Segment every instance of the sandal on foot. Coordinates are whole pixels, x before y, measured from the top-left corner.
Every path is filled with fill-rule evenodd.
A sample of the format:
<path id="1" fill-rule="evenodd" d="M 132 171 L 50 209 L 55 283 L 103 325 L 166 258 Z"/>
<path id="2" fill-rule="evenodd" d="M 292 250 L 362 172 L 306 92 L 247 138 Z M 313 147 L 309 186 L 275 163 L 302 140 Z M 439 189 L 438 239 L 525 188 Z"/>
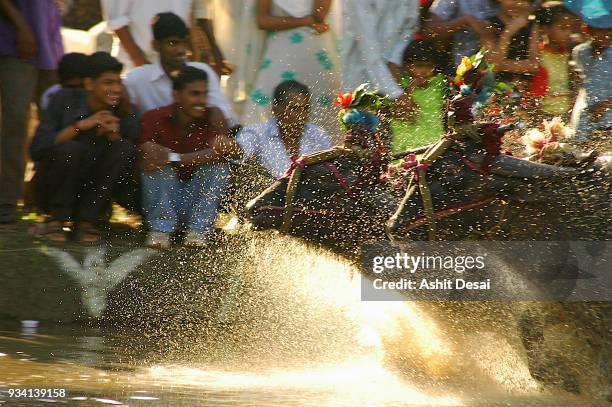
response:
<path id="1" fill-rule="evenodd" d="M 170 247 L 170 233 L 163 232 L 151 230 L 148 235 L 145 244 L 146 247 L 155 249 L 160 250 L 168 250 Z"/>

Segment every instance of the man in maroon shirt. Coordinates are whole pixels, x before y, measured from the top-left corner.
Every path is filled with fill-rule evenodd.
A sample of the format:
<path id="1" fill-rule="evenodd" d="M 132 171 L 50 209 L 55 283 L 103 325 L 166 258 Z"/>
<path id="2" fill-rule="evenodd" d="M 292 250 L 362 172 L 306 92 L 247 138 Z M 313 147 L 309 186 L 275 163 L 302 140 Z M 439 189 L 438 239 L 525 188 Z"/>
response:
<path id="1" fill-rule="evenodd" d="M 213 151 L 213 145 L 226 137 L 227 126 L 221 110 L 207 106 L 207 77 L 206 72 L 186 65 L 173 80 L 173 90 L 174 104 L 149 111 L 143 115 L 139 140 L 143 161 L 143 209 L 150 231 L 145 245 L 166 250 L 170 244 L 170 234 L 182 224 L 189 229 L 184 244 L 197 247 L 205 244 L 205 237 L 214 222 L 221 195 L 227 184 L 229 165 L 223 157 Z"/>

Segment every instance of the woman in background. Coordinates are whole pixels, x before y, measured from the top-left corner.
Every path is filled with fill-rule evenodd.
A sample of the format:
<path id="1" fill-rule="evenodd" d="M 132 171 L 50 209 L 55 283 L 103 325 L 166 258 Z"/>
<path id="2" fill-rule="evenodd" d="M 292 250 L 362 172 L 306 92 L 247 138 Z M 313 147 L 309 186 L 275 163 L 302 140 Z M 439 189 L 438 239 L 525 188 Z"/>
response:
<path id="1" fill-rule="evenodd" d="M 279 83 L 289 80 L 295 80 L 307 85 L 311 92 L 311 121 L 324 128 L 331 134 L 338 133 L 338 127 L 335 120 L 336 112 L 331 102 L 340 86 L 340 75 L 339 58 L 336 51 L 335 39 L 326 21 L 332 5 L 332 0 L 256 0 L 255 16 L 258 28 L 268 33 L 259 65 L 257 77 L 246 104 L 242 122 L 246 125 L 266 121 L 270 114 L 273 90 Z"/>

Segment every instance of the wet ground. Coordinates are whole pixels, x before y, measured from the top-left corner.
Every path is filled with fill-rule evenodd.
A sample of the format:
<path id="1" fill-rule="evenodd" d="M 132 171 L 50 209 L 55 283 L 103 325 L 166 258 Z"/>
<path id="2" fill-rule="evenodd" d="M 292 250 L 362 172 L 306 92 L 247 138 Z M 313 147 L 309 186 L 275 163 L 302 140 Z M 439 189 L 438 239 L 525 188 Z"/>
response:
<path id="1" fill-rule="evenodd" d="M 94 320 L 84 321 L 80 327 L 43 320 L 35 332 L 21 329 L 20 321 L 0 323 L 0 406 L 33 406 L 55 404 L 80 406 L 117 405 L 142 406 L 358 406 L 394 407 L 398 406 L 533 407 L 596 407 L 610 404 L 559 390 L 557 386 L 545 386 L 532 378 L 516 327 L 516 315 L 511 306 L 494 305 L 445 307 L 409 302 L 363 302 L 360 298 L 360 280 L 351 262 L 286 237 L 270 234 L 258 234 L 247 240 L 228 244 L 235 258 L 223 251 L 223 261 L 211 259 L 208 251 L 203 255 L 180 251 L 150 260 L 146 268 L 137 272 L 141 275 L 156 273 L 163 277 L 163 286 L 127 284 L 124 288 L 135 304 L 123 321 L 114 319 L 93 328 Z M 221 300 L 203 299 L 212 280 L 202 279 L 176 289 L 181 280 L 209 272 L 213 261 L 225 274 L 225 289 L 217 290 Z M 9 398 L 10 389 L 66 389 L 66 398 L 17 400 Z M 560 353 L 569 346 L 578 355 L 578 346 L 565 340 L 566 332 L 558 328 L 550 333 Z M 569 366 L 584 366 L 580 379 L 586 384 L 597 369 L 586 366 L 584 359 L 574 359 Z M 131 324 L 127 317 L 137 313 L 139 323 Z M 48 308 L 57 308 L 59 304 L 47 303 Z M 118 310 L 120 303 L 109 304 Z"/>
<path id="2" fill-rule="evenodd" d="M 240 361 L 229 358 L 221 364 L 206 360 L 205 354 L 192 355 L 196 363 L 186 363 L 189 355 L 185 354 L 180 358 L 147 353 L 147 348 L 155 348 L 136 332 L 122 333 L 96 329 L 48 327 L 43 327 L 35 334 L 27 334 L 12 330 L 0 332 L 0 405 L 13 406 L 42 406 L 52 404 L 79 406 L 124 405 L 135 406 L 340 406 L 428 406 L 583 407 L 608 405 L 568 395 L 556 396 L 532 389 L 521 394 L 494 393 L 499 390 L 481 388 L 475 393 L 433 383 L 427 386 L 411 384 L 410 379 L 382 366 L 374 359 L 358 354 L 344 361 L 330 362 L 321 361 L 308 364 L 270 368 L 241 365 Z M 9 397 L 9 391 L 24 388 L 62 389 L 66 391 L 66 397 L 18 400 Z"/>

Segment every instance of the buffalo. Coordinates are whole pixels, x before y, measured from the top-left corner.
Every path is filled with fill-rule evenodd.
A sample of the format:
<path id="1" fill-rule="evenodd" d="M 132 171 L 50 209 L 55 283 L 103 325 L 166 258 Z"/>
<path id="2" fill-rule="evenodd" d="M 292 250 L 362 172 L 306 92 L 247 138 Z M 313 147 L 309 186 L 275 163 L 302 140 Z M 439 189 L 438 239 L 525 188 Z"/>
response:
<path id="1" fill-rule="evenodd" d="M 248 216 L 255 229 L 276 229 L 340 251 L 355 251 L 364 241 L 385 239 L 398 240 L 453 240 L 472 239 L 507 240 L 610 240 L 611 234 L 608 225 L 610 217 L 610 157 L 590 155 L 592 159 L 569 166 L 558 166 L 532 162 L 498 152 L 492 155 L 478 139 L 468 137 L 464 139 L 442 138 L 437 144 L 412 151 L 430 162 L 405 173 L 406 189 L 400 192 L 379 176 L 381 171 L 373 170 L 368 155 L 343 146 L 302 157 L 289 170 L 286 176 L 278 180 L 247 205 Z"/>

